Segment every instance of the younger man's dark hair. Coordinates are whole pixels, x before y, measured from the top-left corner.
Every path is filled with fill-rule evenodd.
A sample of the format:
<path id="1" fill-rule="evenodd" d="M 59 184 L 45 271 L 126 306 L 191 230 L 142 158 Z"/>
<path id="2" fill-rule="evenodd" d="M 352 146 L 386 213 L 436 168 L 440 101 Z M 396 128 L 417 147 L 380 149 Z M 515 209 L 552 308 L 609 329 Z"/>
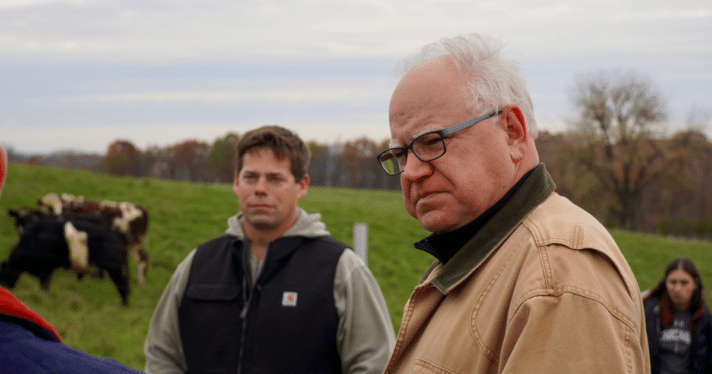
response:
<path id="1" fill-rule="evenodd" d="M 235 175 L 239 174 L 243 166 L 243 160 L 246 153 L 260 149 L 268 149 L 272 151 L 278 159 L 288 158 L 290 161 L 290 169 L 296 181 L 300 181 L 308 172 L 310 157 L 310 153 L 308 148 L 304 142 L 294 133 L 282 127 L 274 125 L 268 125 L 247 132 L 240 138 L 236 146 L 236 152 Z"/>

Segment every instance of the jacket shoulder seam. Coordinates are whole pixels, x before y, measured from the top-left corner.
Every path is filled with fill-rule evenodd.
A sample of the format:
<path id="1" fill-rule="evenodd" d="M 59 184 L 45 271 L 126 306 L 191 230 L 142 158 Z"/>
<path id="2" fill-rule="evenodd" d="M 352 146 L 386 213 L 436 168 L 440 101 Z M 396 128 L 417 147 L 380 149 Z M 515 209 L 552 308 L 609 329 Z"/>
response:
<path id="1" fill-rule="evenodd" d="M 507 323 L 510 324 L 512 320 L 524 304 L 528 301 L 538 297 L 560 297 L 566 294 L 571 294 L 591 300 L 601 305 L 613 316 L 627 326 L 629 330 L 636 331 L 635 325 L 633 320 L 620 310 L 614 306 L 607 303 L 603 297 L 596 293 L 576 286 L 566 286 L 558 289 L 539 288 L 534 289 L 526 293 L 513 303 L 516 307 L 512 314 L 508 319 Z"/>

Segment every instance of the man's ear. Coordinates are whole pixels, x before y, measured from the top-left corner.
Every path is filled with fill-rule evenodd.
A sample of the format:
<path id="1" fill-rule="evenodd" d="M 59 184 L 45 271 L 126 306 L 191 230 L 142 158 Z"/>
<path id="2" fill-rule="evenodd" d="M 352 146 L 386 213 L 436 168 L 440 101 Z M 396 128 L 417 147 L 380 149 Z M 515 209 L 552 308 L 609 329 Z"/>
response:
<path id="1" fill-rule="evenodd" d="M 510 143 L 519 142 L 524 143 L 528 140 L 527 127 L 522 111 L 516 106 L 507 106 L 501 111 L 503 111 L 502 115 L 505 121 L 506 129 Z"/>
<path id="2" fill-rule="evenodd" d="M 524 157 L 524 153 L 528 139 L 527 125 L 522 112 L 517 106 L 507 106 L 502 110 L 502 115 L 509 145 L 512 153 L 511 155 L 512 159 L 515 163 L 520 161 Z"/>
<path id="3" fill-rule="evenodd" d="M 301 181 L 298 182 L 298 190 L 297 195 L 298 199 L 300 199 L 306 196 L 310 179 L 308 174 L 305 174 Z"/>
<path id="4" fill-rule="evenodd" d="M 239 175 L 235 174 L 234 176 L 233 185 L 233 191 L 235 195 L 238 195 L 239 181 Z"/>

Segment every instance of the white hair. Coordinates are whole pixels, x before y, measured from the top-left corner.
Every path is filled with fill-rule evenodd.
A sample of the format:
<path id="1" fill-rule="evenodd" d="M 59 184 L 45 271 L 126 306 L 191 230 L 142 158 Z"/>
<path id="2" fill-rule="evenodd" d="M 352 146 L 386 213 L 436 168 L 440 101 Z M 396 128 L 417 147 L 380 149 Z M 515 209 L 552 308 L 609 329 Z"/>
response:
<path id="1" fill-rule="evenodd" d="M 449 38 L 444 38 L 423 47 L 420 52 L 406 59 L 399 65 L 397 72 L 401 77 L 414 68 L 434 58 L 448 55 L 453 59 L 460 73 L 467 81 L 465 90 L 463 94 L 473 111 L 477 108 L 493 111 L 508 105 L 515 105 L 521 110 L 524 117 L 529 135 L 535 140 L 538 134 L 531 98 L 524 79 L 521 75 L 518 62 L 502 56 L 501 52 L 502 46 L 500 42 L 488 36 L 473 33 Z"/>

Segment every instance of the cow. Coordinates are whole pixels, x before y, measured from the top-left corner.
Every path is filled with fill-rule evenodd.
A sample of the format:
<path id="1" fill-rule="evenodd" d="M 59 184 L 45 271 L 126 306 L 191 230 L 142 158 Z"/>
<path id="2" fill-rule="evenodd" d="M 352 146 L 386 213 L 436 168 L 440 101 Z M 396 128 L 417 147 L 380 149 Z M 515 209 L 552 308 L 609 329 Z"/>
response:
<path id="1" fill-rule="evenodd" d="M 27 272 L 37 277 L 43 289 L 47 290 L 54 270 L 61 267 L 74 270 L 80 277 L 87 272 L 90 266 L 97 266 L 102 272 L 106 271 L 117 288 L 123 305 L 128 305 L 130 283 L 127 247 L 129 242 L 125 235 L 111 228 L 111 221 L 91 214 L 75 214 L 70 221 L 62 216 L 27 210 L 24 216 L 15 211 L 16 223 L 20 232 L 20 240 L 12 250 L 7 260 L 0 264 L 0 284 L 13 289 L 21 273 Z"/>
<path id="2" fill-rule="evenodd" d="M 94 215 L 98 217 L 105 217 L 111 220 L 112 229 L 125 235 L 128 240 L 128 250 L 135 259 L 137 267 L 137 281 L 140 285 L 145 283 L 148 264 L 148 249 L 146 243 L 146 237 L 148 226 L 148 213 L 144 207 L 127 202 L 99 201 L 87 199 L 68 194 L 49 193 L 38 200 L 39 209 L 42 213 L 63 216 L 71 221 L 73 215 L 80 214 Z"/>
<path id="3" fill-rule="evenodd" d="M 42 211 L 34 209 L 26 208 L 8 210 L 8 215 L 12 217 L 19 234 L 22 235 L 23 231 L 25 227 L 42 219 L 42 216 L 45 215 Z"/>

